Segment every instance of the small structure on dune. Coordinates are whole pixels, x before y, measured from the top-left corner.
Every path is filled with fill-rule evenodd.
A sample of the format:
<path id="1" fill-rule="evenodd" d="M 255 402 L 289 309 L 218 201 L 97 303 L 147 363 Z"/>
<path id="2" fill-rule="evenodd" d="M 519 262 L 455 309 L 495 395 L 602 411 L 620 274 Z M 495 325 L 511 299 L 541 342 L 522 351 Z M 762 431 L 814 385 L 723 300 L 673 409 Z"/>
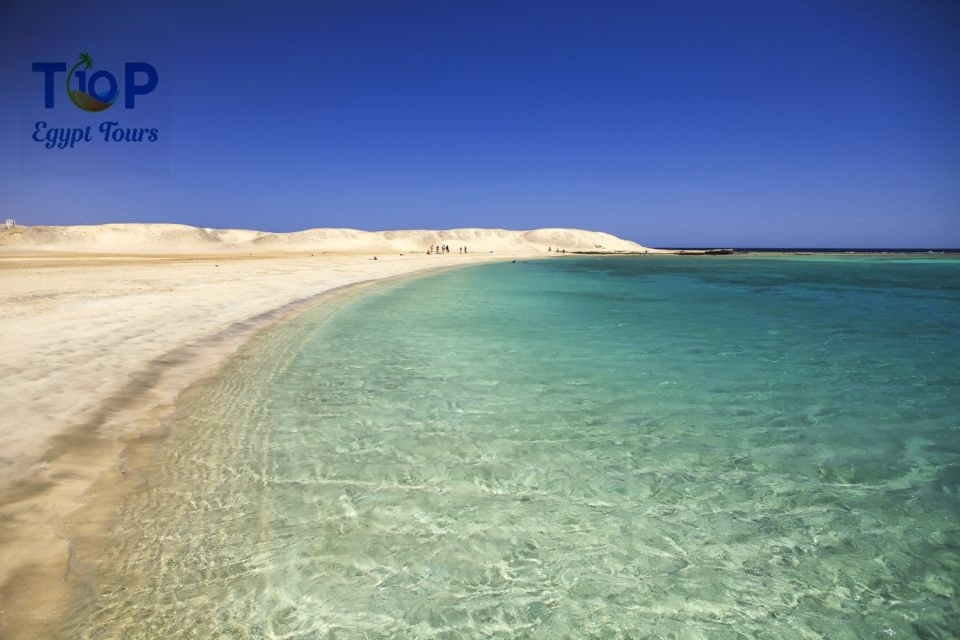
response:
<path id="1" fill-rule="evenodd" d="M 11 218 L 7 218 L 5 221 L 4 228 L 6 229 L 10 229 L 16 226 L 16 224 L 15 219 Z"/>

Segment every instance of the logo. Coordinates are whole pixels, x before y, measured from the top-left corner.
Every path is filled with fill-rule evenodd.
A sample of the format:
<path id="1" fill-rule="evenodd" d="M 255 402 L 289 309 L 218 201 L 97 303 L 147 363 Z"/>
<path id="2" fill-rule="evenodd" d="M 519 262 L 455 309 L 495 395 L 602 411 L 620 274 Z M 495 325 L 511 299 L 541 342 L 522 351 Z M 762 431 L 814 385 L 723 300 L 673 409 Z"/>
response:
<path id="1" fill-rule="evenodd" d="M 125 110 L 134 110 L 138 105 L 137 99 L 149 94 L 155 90 L 160 80 L 155 66 L 145 62 L 125 62 L 121 78 L 108 69 L 96 68 L 90 53 L 80 53 L 76 63 L 67 72 L 67 62 L 34 62 L 32 72 L 43 74 L 43 107 L 49 111 L 65 101 L 57 99 L 58 87 L 65 87 L 67 96 L 73 105 L 84 112 L 102 113 L 121 101 Z M 142 117 L 137 119 L 141 126 L 127 126 L 116 119 L 90 124 L 89 120 L 75 121 L 68 125 L 49 122 L 45 119 L 35 120 L 31 139 L 49 149 L 74 149 L 78 146 L 99 141 L 114 145 L 118 143 L 155 143 L 161 138 L 159 128 L 151 125 L 149 113 L 145 122 Z M 63 121 L 71 118 L 62 110 L 59 115 Z M 133 113 L 127 118 L 136 118 Z"/>
<path id="2" fill-rule="evenodd" d="M 101 112 L 111 107 L 117 100 L 121 92 L 121 85 L 116 75 L 107 69 L 94 70 L 94 61 L 88 53 L 81 53 L 78 60 L 67 73 L 65 83 L 67 96 L 76 107 L 87 112 Z M 127 62 L 124 66 L 122 89 L 124 97 L 124 109 L 135 109 L 137 96 L 143 96 L 152 92 L 158 85 L 158 72 L 152 65 L 144 62 Z M 44 74 L 44 108 L 52 110 L 55 106 L 55 90 L 57 83 L 57 74 L 67 72 L 67 64 L 62 62 L 39 62 L 32 65 L 33 72 Z"/>
<path id="3" fill-rule="evenodd" d="M 79 176 L 108 175 L 170 175 L 170 111 L 173 83 L 169 72 L 170 42 L 168 29 L 155 27 L 113 29 L 92 25 L 82 29 L 63 25 L 50 27 L 41 34 L 26 32 L 19 37 L 20 51 L 17 76 L 20 107 L 19 147 L 21 175 Z"/>

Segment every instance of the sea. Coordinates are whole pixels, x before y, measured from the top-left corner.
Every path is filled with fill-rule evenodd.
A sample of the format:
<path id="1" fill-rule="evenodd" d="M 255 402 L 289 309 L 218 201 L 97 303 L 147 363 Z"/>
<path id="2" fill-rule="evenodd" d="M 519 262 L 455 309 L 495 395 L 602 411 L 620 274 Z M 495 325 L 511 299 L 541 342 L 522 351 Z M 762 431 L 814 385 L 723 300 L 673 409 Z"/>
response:
<path id="1" fill-rule="evenodd" d="M 960 256 L 953 254 L 754 255 L 567 257 L 472 266 L 362 287 L 310 307 L 254 337 L 219 372 L 185 391 L 160 433 L 133 447 L 126 465 L 131 489 L 111 508 L 99 535 L 76 542 L 69 578 L 77 594 L 58 632 L 63 639 L 278 638 L 520 638 L 779 639 L 956 638 L 960 633 Z"/>

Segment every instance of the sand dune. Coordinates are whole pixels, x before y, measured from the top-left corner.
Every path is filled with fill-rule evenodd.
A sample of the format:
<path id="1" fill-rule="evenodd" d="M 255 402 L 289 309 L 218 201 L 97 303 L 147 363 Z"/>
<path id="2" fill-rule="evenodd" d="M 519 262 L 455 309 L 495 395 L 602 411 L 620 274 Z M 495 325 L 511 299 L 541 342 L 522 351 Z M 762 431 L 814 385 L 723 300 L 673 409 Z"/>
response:
<path id="1" fill-rule="evenodd" d="M 275 233 L 250 230 L 201 228 L 176 224 L 148 224 L 133 223 L 81 226 L 43 226 L 21 227 L 0 231 L 0 251 L 43 251 L 124 254 L 247 253 L 261 251 L 276 253 L 322 252 L 350 254 L 425 252 L 430 245 L 447 244 L 454 248 L 466 245 L 471 252 L 502 252 L 547 253 L 550 248 L 574 251 L 642 253 L 659 251 L 606 233 L 571 229 L 542 229 L 527 231 L 470 228 L 446 230 L 409 230 L 372 232 L 352 229 L 320 228 L 288 233 Z"/>

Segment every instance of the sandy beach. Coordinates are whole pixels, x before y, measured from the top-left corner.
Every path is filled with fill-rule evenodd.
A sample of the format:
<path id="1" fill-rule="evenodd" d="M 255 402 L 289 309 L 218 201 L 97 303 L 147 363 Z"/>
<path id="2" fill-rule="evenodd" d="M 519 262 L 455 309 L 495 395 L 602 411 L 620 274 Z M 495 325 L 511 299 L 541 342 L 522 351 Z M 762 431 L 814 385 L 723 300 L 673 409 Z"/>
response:
<path id="1" fill-rule="evenodd" d="M 83 227 L 16 227 L 0 234 L 0 334 L 4 339 L 4 365 L 0 371 L 0 505 L 3 541 L 0 545 L 0 588 L 5 604 L 0 614 L 0 630 L 26 627 L 56 615 L 47 597 L 37 597 L 44 580 L 69 572 L 72 534 L 68 515 L 85 505 L 90 486 L 107 474 L 116 482 L 126 478 L 128 464 L 121 454 L 124 444 L 149 432 L 173 407 L 178 394 L 199 378 L 209 375 L 253 333 L 336 290 L 352 285 L 430 270 L 484 262 L 555 255 L 553 250 L 631 252 L 656 251 L 604 234 L 566 230 L 515 232 L 498 230 L 414 231 L 372 233 L 349 230 L 314 230 L 291 234 L 230 230 L 206 230 L 178 225 L 107 225 Z M 427 249 L 449 244 L 450 253 L 427 255 Z"/>

